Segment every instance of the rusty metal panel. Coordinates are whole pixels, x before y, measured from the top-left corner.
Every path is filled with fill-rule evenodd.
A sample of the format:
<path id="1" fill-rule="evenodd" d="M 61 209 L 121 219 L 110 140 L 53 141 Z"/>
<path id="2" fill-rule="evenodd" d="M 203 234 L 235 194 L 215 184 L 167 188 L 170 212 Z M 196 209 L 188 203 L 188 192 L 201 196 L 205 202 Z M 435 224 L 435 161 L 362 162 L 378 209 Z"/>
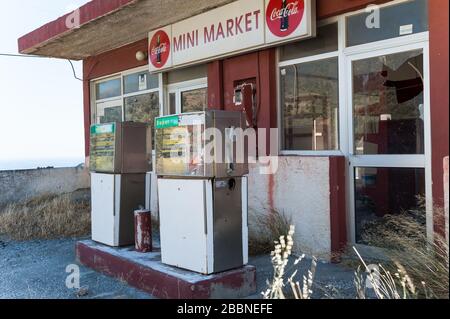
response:
<path id="1" fill-rule="evenodd" d="M 152 252 L 152 216 L 150 210 L 138 210 L 134 212 L 135 222 L 135 248 L 137 252 L 145 253 Z"/>

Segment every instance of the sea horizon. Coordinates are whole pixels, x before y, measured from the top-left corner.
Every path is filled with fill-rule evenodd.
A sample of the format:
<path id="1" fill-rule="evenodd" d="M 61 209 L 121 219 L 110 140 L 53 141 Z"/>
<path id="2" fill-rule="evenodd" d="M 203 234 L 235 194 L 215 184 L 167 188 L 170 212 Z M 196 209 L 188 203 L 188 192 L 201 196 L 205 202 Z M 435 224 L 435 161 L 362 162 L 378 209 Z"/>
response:
<path id="1" fill-rule="evenodd" d="M 40 168 L 57 168 L 74 167 L 84 164 L 85 159 L 82 157 L 68 157 L 66 158 L 58 158 L 24 159 L 26 158 L 18 159 L 0 159 L 0 171 L 17 170 L 28 170 Z"/>

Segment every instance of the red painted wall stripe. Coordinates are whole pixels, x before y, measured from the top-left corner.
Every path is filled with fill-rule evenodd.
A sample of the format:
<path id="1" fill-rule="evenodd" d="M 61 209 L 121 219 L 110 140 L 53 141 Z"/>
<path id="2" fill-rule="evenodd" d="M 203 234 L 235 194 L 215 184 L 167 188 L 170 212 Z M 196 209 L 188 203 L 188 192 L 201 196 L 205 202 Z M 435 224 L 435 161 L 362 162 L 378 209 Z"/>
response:
<path id="1" fill-rule="evenodd" d="M 71 30 L 71 29 L 67 27 L 66 22 L 67 18 L 73 13 L 71 12 L 53 21 L 48 23 L 33 31 L 23 36 L 18 40 L 19 52 L 23 52 L 59 36 Z M 93 0 L 79 8 L 80 12 L 80 22 L 81 26 L 93 21 L 100 17 L 107 15 L 117 10 L 126 5 L 136 2 L 138 0 Z"/>
<path id="2" fill-rule="evenodd" d="M 339 261 L 339 256 L 343 251 L 347 243 L 347 222 L 346 213 L 347 209 L 346 196 L 346 158 L 343 156 L 337 156 L 329 158 L 329 163 L 330 199 L 330 216 L 331 238 L 331 251 L 333 255 L 332 258 L 333 261 Z"/>

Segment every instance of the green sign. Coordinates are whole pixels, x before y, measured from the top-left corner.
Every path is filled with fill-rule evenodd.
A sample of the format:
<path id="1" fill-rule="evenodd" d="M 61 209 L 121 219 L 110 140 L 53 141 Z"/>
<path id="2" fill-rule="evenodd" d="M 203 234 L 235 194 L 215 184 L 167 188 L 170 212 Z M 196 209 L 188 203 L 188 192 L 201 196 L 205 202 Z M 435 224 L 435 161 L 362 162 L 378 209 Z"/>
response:
<path id="1" fill-rule="evenodd" d="M 179 125 L 179 117 L 177 116 L 172 116 L 168 117 L 165 117 L 156 119 L 156 129 L 162 129 L 174 127 L 178 127 Z"/>
<path id="2" fill-rule="evenodd" d="M 105 124 L 93 125 L 91 128 L 91 133 L 92 135 L 99 134 L 111 134 L 115 133 L 115 123 L 110 123 L 112 124 Z"/>

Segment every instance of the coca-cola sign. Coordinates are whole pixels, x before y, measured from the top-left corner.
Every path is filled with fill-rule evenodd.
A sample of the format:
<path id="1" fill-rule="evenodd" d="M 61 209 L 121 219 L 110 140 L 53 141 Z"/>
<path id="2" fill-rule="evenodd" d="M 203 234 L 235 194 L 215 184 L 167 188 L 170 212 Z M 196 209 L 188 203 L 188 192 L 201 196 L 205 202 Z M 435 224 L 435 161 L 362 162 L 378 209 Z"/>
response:
<path id="1" fill-rule="evenodd" d="M 150 71 L 155 72 L 209 61 L 277 45 L 287 42 L 310 38 L 315 36 L 315 0 L 238 0 L 226 5 L 154 31 L 149 33 L 149 49 Z"/>
<path id="2" fill-rule="evenodd" d="M 292 34 L 298 28 L 302 21 L 304 16 L 305 6 L 304 0 L 270 0 L 267 7 L 266 14 L 266 21 L 268 29 L 275 35 L 279 37 L 286 37 Z"/>
<path id="3" fill-rule="evenodd" d="M 154 34 L 150 42 L 149 47 L 149 59 L 151 63 L 155 68 L 160 69 L 165 67 L 170 55 L 171 48 L 171 44 L 170 39 L 167 33 L 163 30 L 160 30 Z"/>

